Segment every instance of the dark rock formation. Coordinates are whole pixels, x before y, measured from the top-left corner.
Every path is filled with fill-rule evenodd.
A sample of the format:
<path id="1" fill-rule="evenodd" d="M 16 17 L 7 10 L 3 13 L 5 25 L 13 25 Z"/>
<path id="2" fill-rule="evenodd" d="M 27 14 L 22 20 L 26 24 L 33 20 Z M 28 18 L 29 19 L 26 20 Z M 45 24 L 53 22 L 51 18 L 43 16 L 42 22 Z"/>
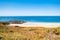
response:
<path id="1" fill-rule="evenodd" d="M 22 21 L 12 20 L 14 21 L 9 21 L 9 23 L 14 24 L 21 24 L 26 22 Z"/>
<path id="2" fill-rule="evenodd" d="M 0 22 L 0 25 L 7 25 L 11 23 L 5 22 Z"/>
<path id="3" fill-rule="evenodd" d="M 13 21 L 4 22 L 0 22 L 0 26 L 1 24 L 4 25 L 15 24 L 21 24 L 26 22 L 22 21 L 13 20 Z"/>

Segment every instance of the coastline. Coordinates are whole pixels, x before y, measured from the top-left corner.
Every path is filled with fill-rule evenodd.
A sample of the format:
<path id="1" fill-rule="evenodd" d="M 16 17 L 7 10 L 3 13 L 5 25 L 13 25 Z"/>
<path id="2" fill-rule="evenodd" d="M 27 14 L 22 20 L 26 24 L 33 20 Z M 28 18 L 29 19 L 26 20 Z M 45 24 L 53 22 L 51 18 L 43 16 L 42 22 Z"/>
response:
<path id="1" fill-rule="evenodd" d="M 40 27 L 51 28 L 60 27 L 60 23 L 56 23 L 52 22 L 54 23 L 50 22 L 25 22 L 27 23 L 19 24 L 10 24 L 7 26 L 16 26 L 27 27 Z"/>

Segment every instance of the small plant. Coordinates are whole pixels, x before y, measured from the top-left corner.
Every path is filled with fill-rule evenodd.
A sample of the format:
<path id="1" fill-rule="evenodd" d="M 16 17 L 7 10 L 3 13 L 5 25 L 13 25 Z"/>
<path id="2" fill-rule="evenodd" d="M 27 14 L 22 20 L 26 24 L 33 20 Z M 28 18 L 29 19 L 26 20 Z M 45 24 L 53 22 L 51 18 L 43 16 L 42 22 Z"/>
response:
<path id="1" fill-rule="evenodd" d="M 24 38 L 24 40 L 27 40 L 27 38 Z"/>
<path id="2" fill-rule="evenodd" d="M 16 26 L 14 27 L 18 27 L 20 26 Z"/>
<path id="3" fill-rule="evenodd" d="M 29 29 L 29 31 L 32 31 L 37 29 Z"/>
<path id="4" fill-rule="evenodd" d="M 10 30 L 9 32 L 11 32 L 11 33 L 15 31 Z"/>
<path id="5" fill-rule="evenodd" d="M 0 37 L 0 40 L 4 39 L 2 38 L 4 37 Z"/>
<path id="6" fill-rule="evenodd" d="M 59 35 L 58 31 L 57 33 L 54 34 Z"/>

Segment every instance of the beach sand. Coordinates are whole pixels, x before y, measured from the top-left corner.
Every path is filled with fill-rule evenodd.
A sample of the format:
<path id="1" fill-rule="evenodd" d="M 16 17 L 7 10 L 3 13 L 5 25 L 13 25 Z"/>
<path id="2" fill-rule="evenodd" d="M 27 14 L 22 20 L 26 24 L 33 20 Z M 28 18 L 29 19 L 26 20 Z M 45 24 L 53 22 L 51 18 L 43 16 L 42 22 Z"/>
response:
<path id="1" fill-rule="evenodd" d="M 27 23 L 19 24 L 10 24 L 7 26 L 16 26 L 27 27 L 41 27 L 50 28 L 59 27 L 60 25 L 60 23 L 50 23 L 38 22 L 25 22 Z"/>

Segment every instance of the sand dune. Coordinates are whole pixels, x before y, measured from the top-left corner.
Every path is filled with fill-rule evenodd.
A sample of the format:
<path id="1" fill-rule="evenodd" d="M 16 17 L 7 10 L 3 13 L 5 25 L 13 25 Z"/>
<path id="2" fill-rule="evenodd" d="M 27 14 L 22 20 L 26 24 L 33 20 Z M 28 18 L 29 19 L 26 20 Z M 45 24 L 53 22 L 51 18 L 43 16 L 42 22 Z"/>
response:
<path id="1" fill-rule="evenodd" d="M 28 27 L 44 27 L 48 28 L 59 27 L 60 25 L 60 23 L 49 23 L 37 22 L 25 22 L 27 23 L 19 24 L 9 24 L 9 26 L 17 26 Z"/>

